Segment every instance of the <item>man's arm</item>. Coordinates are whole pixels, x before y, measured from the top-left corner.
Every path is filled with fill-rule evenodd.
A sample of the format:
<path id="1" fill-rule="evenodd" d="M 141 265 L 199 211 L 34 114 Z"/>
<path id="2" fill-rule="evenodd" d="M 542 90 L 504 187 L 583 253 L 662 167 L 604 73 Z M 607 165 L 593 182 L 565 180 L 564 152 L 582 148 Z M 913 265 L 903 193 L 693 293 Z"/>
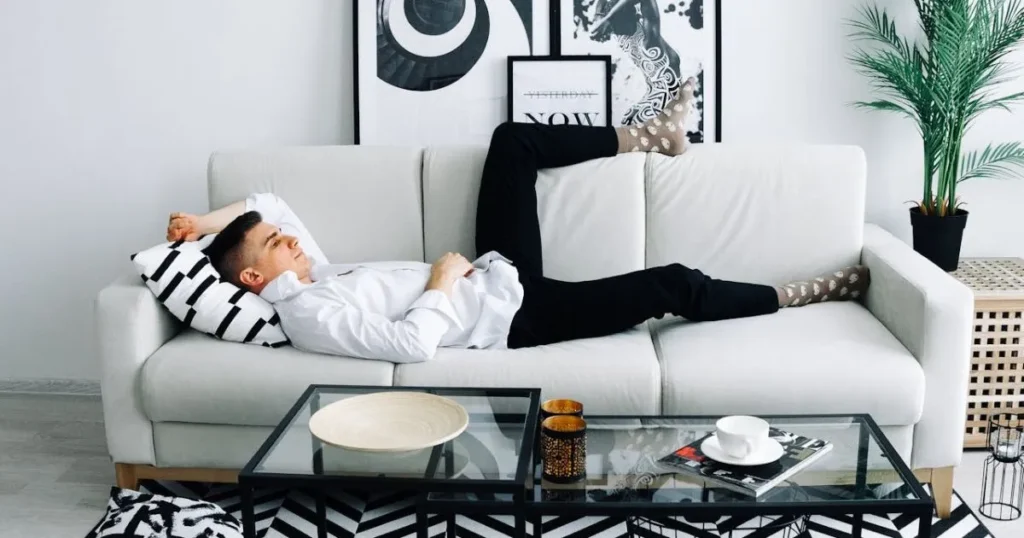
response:
<path id="1" fill-rule="evenodd" d="M 218 233 L 232 221 L 246 211 L 246 201 L 239 201 L 204 215 L 197 215 L 179 212 L 170 214 L 167 232 L 167 241 L 193 241 L 204 235 Z"/>
<path id="2" fill-rule="evenodd" d="M 448 252 L 440 257 L 432 266 L 430 276 L 426 288 L 428 292 L 434 290 L 441 292 L 450 299 L 452 295 L 454 284 L 457 279 L 461 277 L 468 277 L 474 270 L 474 266 L 463 255 L 456 253 Z"/>
<path id="3" fill-rule="evenodd" d="M 327 264 L 328 260 L 303 223 L 283 199 L 271 193 L 258 193 L 250 195 L 245 201 L 239 201 L 204 215 L 196 215 L 185 213 L 171 213 L 166 236 L 168 241 L 193 241 L 204 235 L 218 233 L 224 229 L 231 221 L 248 211 L 258 211 L 265 222 L 278 226 L 286 233 L 298 237 L 299 242 L 307 256 L 316 264 Z"/>
<path id="4" fill-rule="evenodd" d="M 454 281 L 474 271 L 471 263 L 459 254 L 447 253 L 431 266 L 431 275 L 424 292 L 405 312 L 403 319 L 393 321 L 379 314 L 362 311 L 348 304 L 339 304 L 324 291 L 314 290 L 313 294 L 326 293 L 313 299 L 300 297 L 299 301 L 310 300 L 307 304 L 289 305 L 283 316 L 284 330 L 296 347 L 312 351 L 371 359 L 386 360 L 398 363 L 424 362 L 433 357 L 444 335 L 452 327 L 463 328 L 450 300 Z"/>
<path id="5" fill-rule="evenodd" d="M 285 331 L 296 347 L 304 350 L 369 359 L 384 360 L 400 363 L 425 362 L 433 357 L 445 333 L 458 321 L 449 299 L 442 291 L 428 290 L 410 308 L 403 319 L 393 321 L 379 314 L 363 311 L 350 305 L 332 305 L 313 308 L 296 316 L 283 317 Z"/>

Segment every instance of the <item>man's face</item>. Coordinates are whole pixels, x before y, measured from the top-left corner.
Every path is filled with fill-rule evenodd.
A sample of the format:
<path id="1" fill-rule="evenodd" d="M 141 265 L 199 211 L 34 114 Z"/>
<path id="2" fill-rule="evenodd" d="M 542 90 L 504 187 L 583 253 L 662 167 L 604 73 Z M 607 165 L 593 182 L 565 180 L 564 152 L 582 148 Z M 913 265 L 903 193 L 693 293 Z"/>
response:
<path id="1" fill-rule="evenodd" d="M 293 271 L 299 279 L 305 281 L 309 276 L 310 264 L 296 237 L 283 234 L 277 227 L 262 221 L 246 233 L 244 248 L 246 255 L 250 262 L 249 266 L 241 272 L 241 281 L 252 290 L 258 293 L 268 284 L 286 271 Z"/>

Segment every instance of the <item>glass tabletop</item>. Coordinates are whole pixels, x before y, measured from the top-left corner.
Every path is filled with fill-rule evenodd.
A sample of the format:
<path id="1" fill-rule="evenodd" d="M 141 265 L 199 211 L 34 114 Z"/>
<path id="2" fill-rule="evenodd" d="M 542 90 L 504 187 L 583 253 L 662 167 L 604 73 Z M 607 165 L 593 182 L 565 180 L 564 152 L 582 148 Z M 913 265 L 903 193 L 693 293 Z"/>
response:
<path id="1" fill-rule="evenodd" d="M 920 485 L 869 415 L 818 417 L 808 416 L 767 418 L 773 428 L 801 436 L 830 442 L 833 446 L 829 452 L 757 499 L 719 487 L 697 475 L 676 472 L 677 468 L 658 460 L 714 431 L 717 417 L 640 418 L 618 417 L 587 417 L 587 476 L 583 482 L 565 485 L 542 481 L 538 465 L 531 500 L 538 503 L 628 503 L 632 504 L 757 502 L 762 503 L 916 501 L 928 498 Z M 786 438 L 777 438 L 784 446 L 787 442 Z"/>
<path id="2" fill-rule="evenodd" d="M 551 483 L 541 478 L 542 464 L 537 464 L 527 486 L 526 500 L 542 513 L 632 515 L 650 510 L 676 511 L 686 502 L 695 507 L 714 505 L 723 509 L 741 504 L 773 505 L 788 508 L 804 503 L 820 505 L 873 503 L 871 508 L 930 507 L 926 492 L 869 415 L 846 416 L 813 416 L 765 417 L 773 428 L 796 435 L 830 442 L 833 446 L 826 454 L 757 498 L 726 489 L 693 474 L 681 473 L 674 467 L 658 460 L 713 432 L 718 417 L 586 417 L 586 479 L 570 484 Z M 434 492 L 428 496 L 432 502 L 510 502 L 513 495 L 480 495 L 464 492 Z M 784 446 L 790 441 L 777 438 Z"/>
<path id="3" fill-rule="evenodd" d="M 413 487 L 416 482 L 429 483 L 464 481 L 496 486 L 524 484 L 529 474 L 539 402 L 539 389 L 487 389 L 335 386 L 312 385 L 301 397 L 242 471 L 241 477 L 247 479 L 297 479 L 301 480 L 342 479 L 357 483 L 362 479 L 392 479 Z M 469 415 L 469 425 L 461 435 L 442 445 L 417 451 L 397 453 L 375 453 L 355 451 L 324 444 L 311 434 L 308 425 L 311 416 L 324 406 L 353 396 L 384 391 L 403 391 L 426 392 L 446 397 L 462 405 Z"/>

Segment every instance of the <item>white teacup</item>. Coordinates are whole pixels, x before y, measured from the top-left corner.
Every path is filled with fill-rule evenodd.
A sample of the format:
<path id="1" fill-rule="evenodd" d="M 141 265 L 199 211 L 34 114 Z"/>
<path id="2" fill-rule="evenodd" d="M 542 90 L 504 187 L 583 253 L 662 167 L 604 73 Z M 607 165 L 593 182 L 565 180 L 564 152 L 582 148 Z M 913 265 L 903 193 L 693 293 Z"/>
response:
<path id="1" fill-rule="evenodd" d="M 748 416 L 729 416 L 718 420 L 716 424 L 717 430 L 716 434 L 720 447 L 731 457 L 742 459 L 756 452 L 769 438 L 769 425 L 767 421 L 756 417 Z"/>

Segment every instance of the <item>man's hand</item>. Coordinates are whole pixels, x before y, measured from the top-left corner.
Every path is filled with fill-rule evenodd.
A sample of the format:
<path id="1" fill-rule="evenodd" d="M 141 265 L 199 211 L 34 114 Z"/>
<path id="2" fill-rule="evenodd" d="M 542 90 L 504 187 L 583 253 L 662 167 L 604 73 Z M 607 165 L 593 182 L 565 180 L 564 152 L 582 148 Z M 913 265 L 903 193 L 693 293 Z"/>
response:
<path id="1" fill-rule="evenodd" d="M 474 268 L 470 262 L 460 254 L 449 252 L 442 256 L 432 265 L 430 277 L 426 289 L 429 290 L 439 290 L 451 297 L 453 284 L 458 278 L 468 276 L 473 272 Z"/>
<path id="2" fill-rule="evenodd" d="M 196 241 L 202 234 L 200 224 L 200 217 L 196 215 L 184 213 L 172 213 L 169 218 L 169 222 L 166 237 L 167 241 Z"/>

